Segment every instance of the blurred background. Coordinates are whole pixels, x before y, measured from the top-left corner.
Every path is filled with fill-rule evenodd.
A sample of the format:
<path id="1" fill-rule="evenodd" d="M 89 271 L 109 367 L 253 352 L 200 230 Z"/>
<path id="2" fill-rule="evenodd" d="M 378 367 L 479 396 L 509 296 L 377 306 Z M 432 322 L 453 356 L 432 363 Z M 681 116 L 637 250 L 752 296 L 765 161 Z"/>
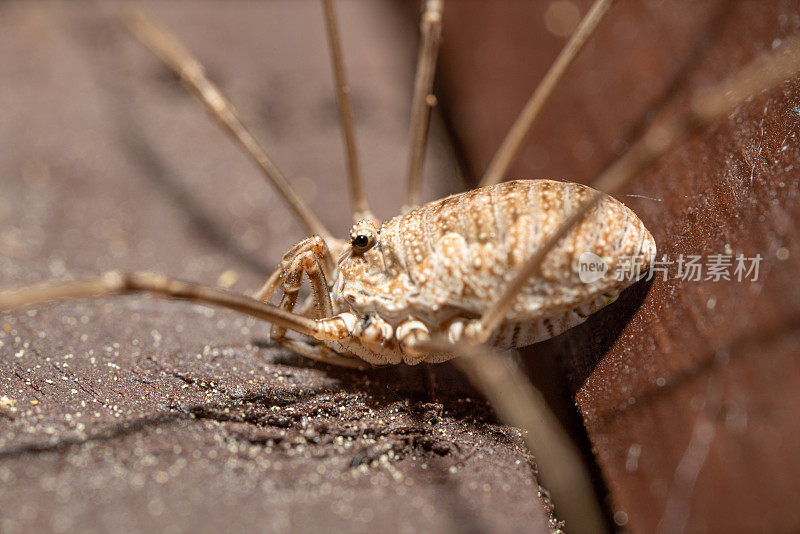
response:
<path id="1" fill-rule="evenodd" d="M 221 312 L 212 317 L 182 305 L 131 297 L 10 315 L 0 333 L 0 430 L 0 531 L 144 530 L 330 528 L 445 531 L 548 531 L 557 526 L 513 431 L 499 424 L 451 366 L 377 371 L 360 377 L 287 359 L 284 352 L 249 345 L 267 332 L 262 325 Z M 666 256 L 727 254 L 763 257 L 757 281 L 681 281 L 673 264 L 666 279 L 638 285 L 582 326 L 523 352 L 521 362 L 582 448 L 613 527 L 630 532 L 798 532 L 800 459 L 800 306 L 798 220 L 800 213 L 800 82 L 794 79 L 762 93 L 666 155 L 618 195 L 645 221 Z M 128 34 L 118 20 L 125 2 L 4 2 L 0 4 L 0 280 L 6 284 L 120 269 L 149 269 L 215 285 L 223 274 L 245 293 L 262 281 L 290 245 L 305 237 L 290 213 L 173 75 Z M 610 12 L 549 101 L 508 178 L 552 178 L 588 183 L 654 123 L 684 107 L 695 91 L 722 79 L 800 31 L 800 5 L 797 1 L 621 0 Z M 344 161 L 321 9 L 315 0 L 205 2 L 141 2 L 196 55 L 325 224 L 342 237 L 350 225 Z M 474 186 L 520 109 L 591 2 L 580 0 L 448 0 L 445 7 L 434 116 L 425 170 L 425 198 L 431 200 Z M 337 3 L 366 188 L 379 218 L 398 214 L 406 169 L 407 131 L 417 40 L 418 2 L 343 0 Z M 341 452 L 320 436 L 344 436 L 355 427 L 354 448 Z M 372 467 L 360 477 L 340 475 L 357 457 Z M 297 446 L 311 427 L 319 437 Z"/>

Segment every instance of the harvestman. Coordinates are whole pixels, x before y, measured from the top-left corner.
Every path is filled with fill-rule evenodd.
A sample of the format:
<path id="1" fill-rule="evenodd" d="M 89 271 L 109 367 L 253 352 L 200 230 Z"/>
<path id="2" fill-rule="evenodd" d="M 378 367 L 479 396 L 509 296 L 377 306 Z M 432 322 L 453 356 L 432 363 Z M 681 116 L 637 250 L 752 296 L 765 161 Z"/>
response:
<path id="1" fill-rule="evenodd" d="M 615 0 L 597 0 L 528 102 L 489 166 L 480 189 L 420 206 L 421 173 L 432 99 L 431 95 L 442 20 L 443 0 L 427 0 L 421 19 L 422 39 L 413 94 L 408 179 L 403 214 L 380 225 L 370 211 L 360 178 L 352 115 L 333 1 L 323 1 L 348 167 L 354 223 L 348 242 L 334 238 L 291 187 L 230 104 L 206 76 L 203 67 L 174 38 L 140 12 L 132 12 L 126 21 L 133 32 L 174 70 L 261 169 L 312 236 L 294 246 L 252 298 L 151 273 L 108 273 L 96 278 L 13 288 L 0 294 L 0 311 L 47 300 L 145 291 L 229 308 L 273 323 L 271 339 L 307 357 L 339 365 L 362 367 L 362 360 L 374 364 L 437 362 L 457 356 L 456 362 L 484 392 L 505 422 L 526 429 L 526 444 L 536 455 L 543 479 L 561 515 L 575 532 L 597 532 L 605 529 L 602 513 L 579 455 L 535 389 L 495 349 L 521 347 L 553 336 L 583 321 L 637 279 L 614 280 L 612 273 L 589 285 L 578 281 L 574 257 L 588 249 L 614 264 L 628 259 L 646 268 L 655 256 L 653 239 L 633 212 L 606 194 L 620 188 L 672 146 L 759 90 L 773 86 L 800 69 L 800 50 L 795 39 L 711 89 L 696 94 L 686 111 L 649 129 L 640 141 L 596 180 L 594 189 L 570 183 L 522 180 L 500 184 L 541 109 L 565 71 Z M 295 313 L 295 306 L 304 272 L 312 285 L 312 297 Z M 279 288 L 284 291 L 279 307 L 268 303 Z M 288 329 L 303 335 L 304 340 L 285 337 Z"/>

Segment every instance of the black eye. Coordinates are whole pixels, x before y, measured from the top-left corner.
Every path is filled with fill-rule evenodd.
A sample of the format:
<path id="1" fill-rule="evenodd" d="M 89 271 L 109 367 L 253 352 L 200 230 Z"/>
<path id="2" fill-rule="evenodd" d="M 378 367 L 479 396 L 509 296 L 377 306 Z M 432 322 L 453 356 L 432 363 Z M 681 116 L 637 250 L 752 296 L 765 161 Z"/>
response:
<path id="1" fill-rule="evenodd" d="M 362 234 L 360 234 L 355 236 L 352 240 L 353 246 L 360 248 L 366 247 L 369 243 L 369 236 Z"/>

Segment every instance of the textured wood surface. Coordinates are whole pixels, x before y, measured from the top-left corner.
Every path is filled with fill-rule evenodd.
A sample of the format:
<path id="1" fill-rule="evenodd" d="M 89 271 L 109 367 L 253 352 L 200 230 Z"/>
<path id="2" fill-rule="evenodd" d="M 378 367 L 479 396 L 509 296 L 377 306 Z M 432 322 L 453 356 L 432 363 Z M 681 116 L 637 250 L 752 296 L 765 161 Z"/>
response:
<path id="1" fill-rule="evenodd" d="M 757 282 L 679 281 L 673 264 L 667 280 L 640 285 L 581 327 L 530 351 L 531 367 L 558 358 L 563 380 L 577 403 L 610 497 L 615 522 L 634 532 L 796 532 L 800 527 L 796 479 L 800 476 L 800 383 L 798 318 L 800 314 L 800 243 L 797 221 L 800 216 L 800 81 L 792 81 L 759 95 L 704 132 L 671 151 L 656 166 L 639 177 L 619 197 L 643 219 L 656 238 L 660 253 L 675 261 L 679 255 L 740 254 L 764 257 Z M 800 5 L 796 2 L 629 2 L 616 6 L 563 81 L 509 177 L 570 179 L 587 183 L 650 124 L 684 105 L 694 90 L 720 80 L 800 29 Z M 479 176 L 529 93 L 564 42 L 545 27 L 546 12 L 555 2 L 485 2 L 465 0 L 450 4 L 445 16 L 442 95 L 468 167 Z M 575 2 L 583 14 L 590 2 Z"/>

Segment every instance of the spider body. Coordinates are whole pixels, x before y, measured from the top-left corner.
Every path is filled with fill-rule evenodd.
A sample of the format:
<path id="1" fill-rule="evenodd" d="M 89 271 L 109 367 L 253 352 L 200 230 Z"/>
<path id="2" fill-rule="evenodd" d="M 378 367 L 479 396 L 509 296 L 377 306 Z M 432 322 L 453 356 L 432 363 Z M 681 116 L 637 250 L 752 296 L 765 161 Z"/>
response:
<path id="1" fill-rule="evenodd" d="M 451 358 L 450 354 L 414 351 L 413 341 L 443 335 L 453 342 L 461 341 L 472 322 L 481 317 L 527 259 L 562 222 L 570 211 L 587 199 L 592 190 L 584 185 L 546 180 L 518 180 L 481 188 L 429 203 L 377 226 L 372 220 L 359 223 L 353 229 L 330 290 L 332 312 L 345 321 L 348 336 L 329 344 L 338 351 L 355 355 L 373 364 L 437 362 Z M 591 314 L 612 301 L 620 291 L 639 278 L 633 275 L 618 279 L 614 268 L 628 262 L 647 268 L 655 255 L 655 244 L 649 231 L 630 209 L 606 195 L 585 220 L 564 238 L 547 258 L 539 275 L 527 282 L 503 323 L 490 336 L 488 343 L 500 349 L 520 347 L 548 339 L 584 321 Z M 607 269 L 603 275 L 587 283 L 580 278 L 578 256 L 588 251 L 603 259 Z M 296 254 L 289 251 L 282 276 L 287 280 Z M 293 292 L 296 279 L 283 287 Z M 326 298 L 315 294 L 317 301 Z"/>

